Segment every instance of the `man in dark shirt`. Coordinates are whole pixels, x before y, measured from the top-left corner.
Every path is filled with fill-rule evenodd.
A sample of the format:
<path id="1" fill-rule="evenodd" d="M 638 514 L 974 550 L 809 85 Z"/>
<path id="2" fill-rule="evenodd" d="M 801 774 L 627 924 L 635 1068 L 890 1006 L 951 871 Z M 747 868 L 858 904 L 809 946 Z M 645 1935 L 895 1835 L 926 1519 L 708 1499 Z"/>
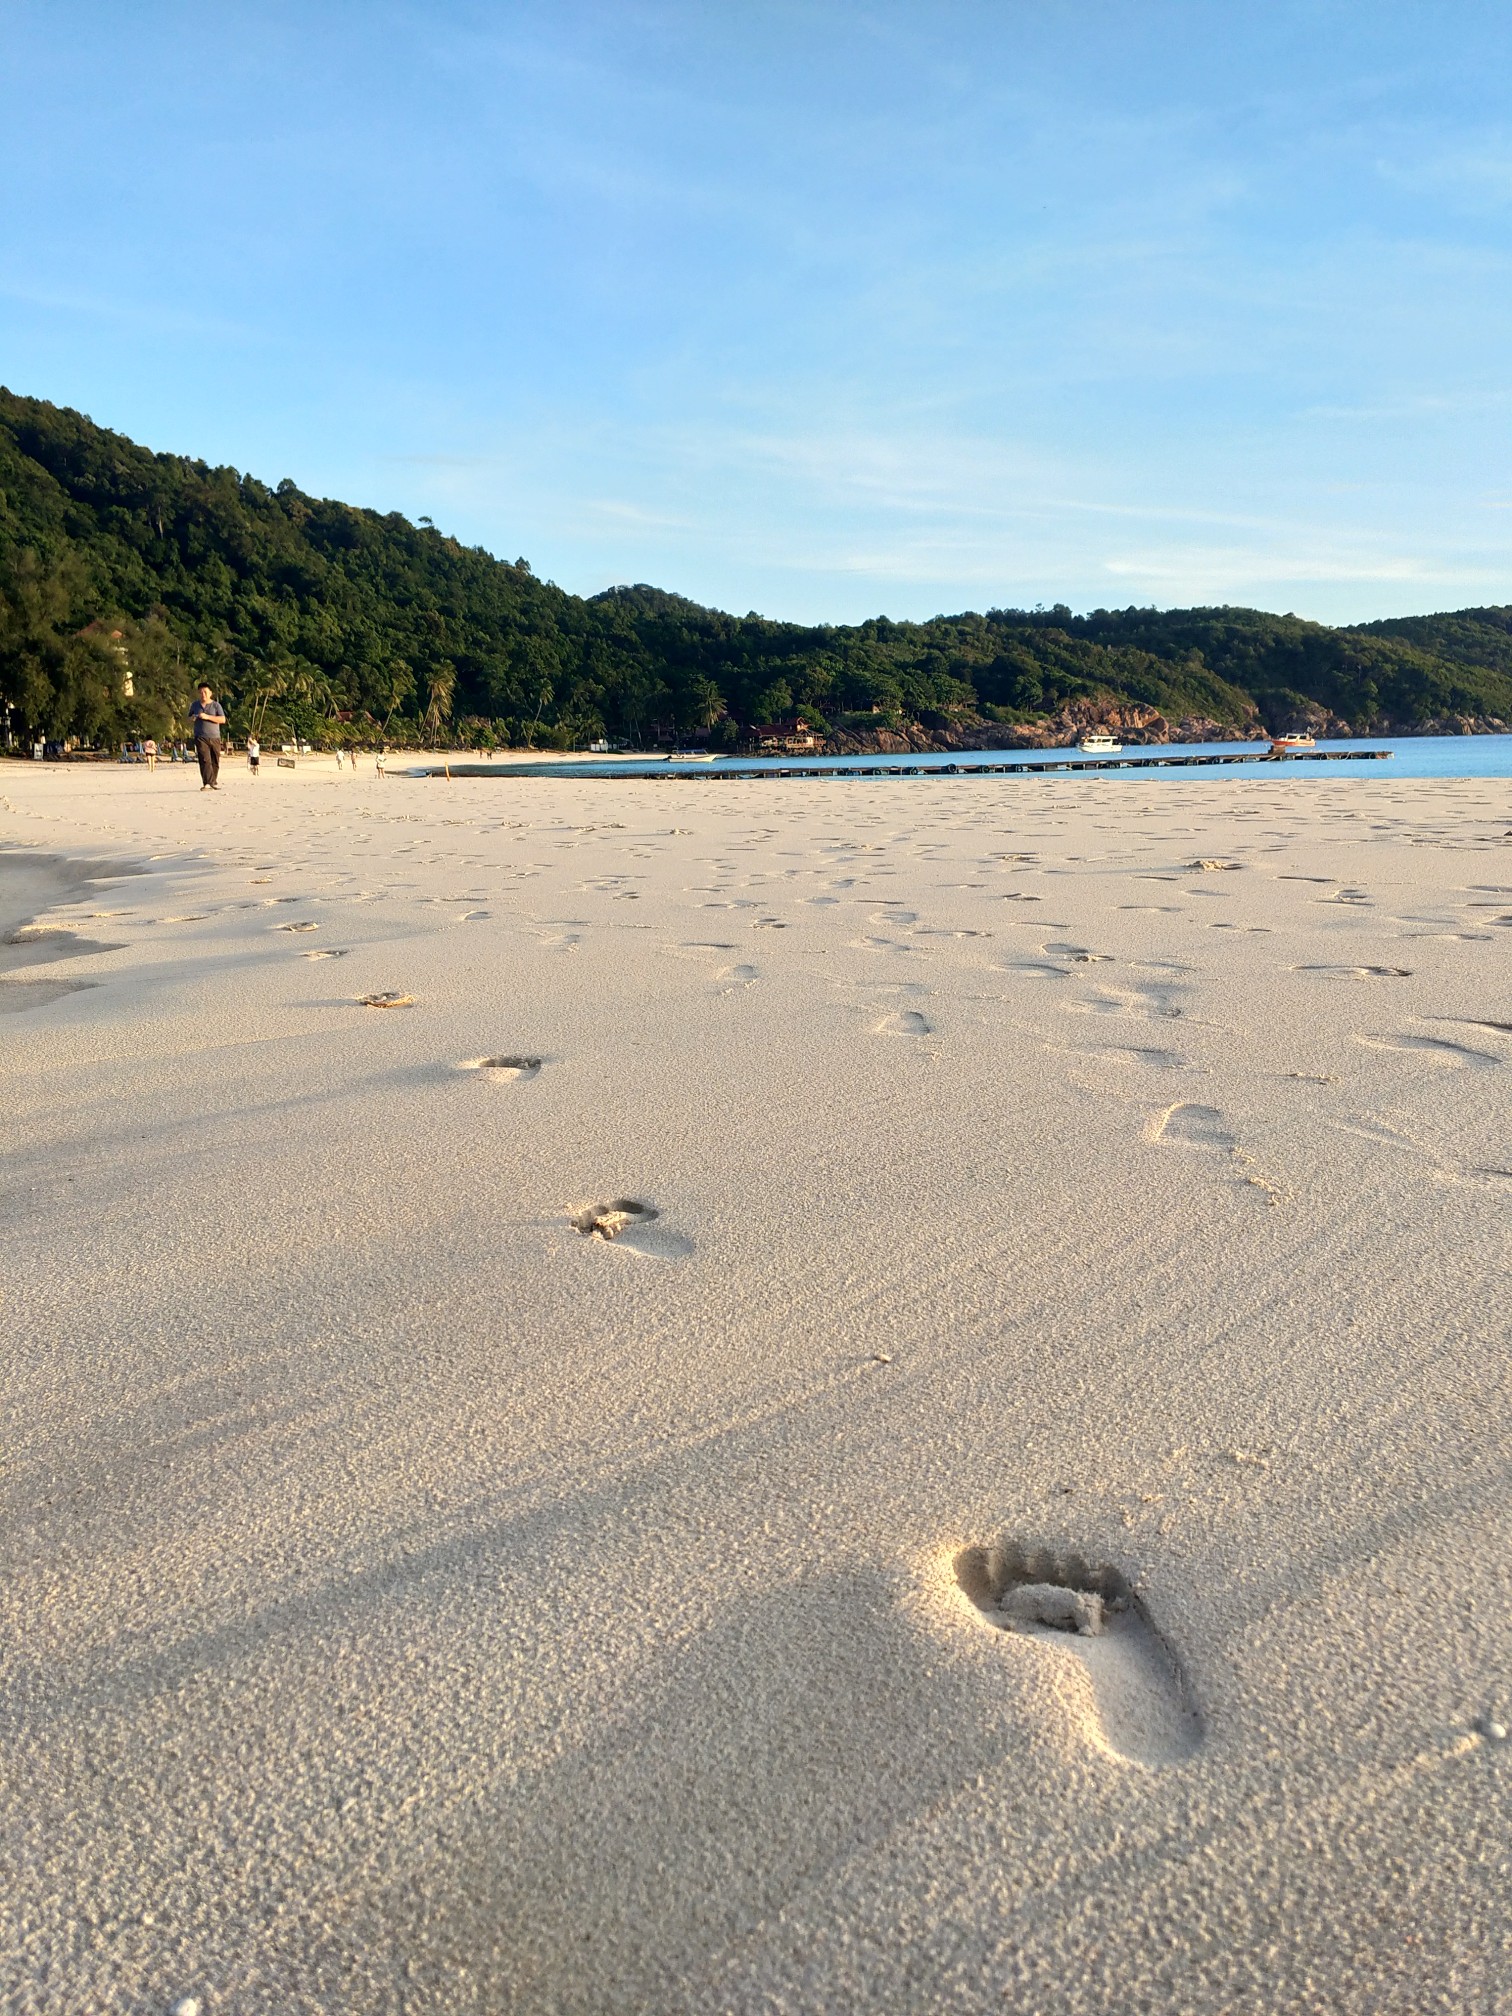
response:
<path id="1" fill-rule="evenodd" d="M 214 698 L 210 685 L 203 683 L 198 687 L 198 698 L 188 710 L 202 782 L 201 789 L 218 789 L 221 729 L 226 720 L 225 712 Z"/>

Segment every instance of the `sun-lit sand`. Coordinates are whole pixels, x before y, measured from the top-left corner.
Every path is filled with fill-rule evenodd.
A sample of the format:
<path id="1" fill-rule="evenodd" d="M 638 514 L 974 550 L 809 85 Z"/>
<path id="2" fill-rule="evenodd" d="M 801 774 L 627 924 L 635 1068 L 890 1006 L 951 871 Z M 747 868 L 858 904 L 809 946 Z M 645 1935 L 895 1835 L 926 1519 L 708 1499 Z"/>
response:
<path id="1" fill-rule="evenodd" d="M 234 758 L 214 798 L 181 770 L 0 767 L 0 923 L 0 1037 L 5 1063 L 0 2001 L 8 2011 L 261 2012 L 1464 2011 L 1512 1998 L 1512 1497 L 1508 1497 L 1512 843 L 1505 785 L 1346 776 L 799 781 L 413 780 L 307 765 L 250 780 Z"/>

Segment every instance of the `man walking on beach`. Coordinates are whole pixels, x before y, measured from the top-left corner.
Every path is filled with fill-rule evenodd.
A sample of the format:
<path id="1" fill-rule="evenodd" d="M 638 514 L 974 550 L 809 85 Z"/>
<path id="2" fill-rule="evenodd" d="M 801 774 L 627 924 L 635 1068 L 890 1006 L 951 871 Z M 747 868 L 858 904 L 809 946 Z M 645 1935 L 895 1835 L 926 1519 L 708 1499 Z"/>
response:
<path id="1" fill-rule="evenodd" d="M 226 720 L 225 712 L 215 699 L 208 683 L 202 683 L 198 689 L 198 699 L 190 706 L 189 715 L 202 782 L 201 789 L 218 789 L 221 729 Z"/>

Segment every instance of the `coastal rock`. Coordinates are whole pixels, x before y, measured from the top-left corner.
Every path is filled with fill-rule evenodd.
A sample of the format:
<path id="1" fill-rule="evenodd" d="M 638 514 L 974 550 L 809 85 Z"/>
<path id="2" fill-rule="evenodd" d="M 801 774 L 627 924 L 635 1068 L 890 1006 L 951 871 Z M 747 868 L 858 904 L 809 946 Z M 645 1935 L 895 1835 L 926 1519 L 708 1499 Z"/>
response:
<path id="1" fill-rule="evenodd" d="M 1271 734 L 1288 735 L 1310 735 L 1317 739 L 1351 739 L 1357 731 L 1351 724 L 1321 704 L 1309 700 L 1266 709 L 1266 724 Z"/>
<path id="2" fill-rule="evenodd" d="M 1255 708 L 1242 724 L 1220 722 L 1208 717 L 1187 716 L 1173 726 L 1154 706 L 1135 702 L 1117 702 L 1109 698 L 1087 698 L 1068 702 L 1054 713 L 1027 722 L 1001 723 L 965 715 L 948 726 L 932 729 L 914 721 L 894 727 L 833 729 L 822 745 L 825 755 L 893 754 L 898 755 L 994 750 L 1045 750 L 1074 747 L 1087 732 L 1109 732 L 1126 746 L 1156 746 L 1177 743 L 1259 740 L 1265 734 Z"/>

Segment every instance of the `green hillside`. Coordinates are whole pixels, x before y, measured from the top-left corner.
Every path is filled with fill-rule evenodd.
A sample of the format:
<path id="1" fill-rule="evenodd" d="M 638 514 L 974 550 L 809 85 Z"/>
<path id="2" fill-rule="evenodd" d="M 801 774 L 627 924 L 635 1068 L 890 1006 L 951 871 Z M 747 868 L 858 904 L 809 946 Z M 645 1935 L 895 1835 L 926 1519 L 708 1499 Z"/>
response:
<path id="1" fill-rule="evenodd" d="M 0 390 L 0 695 L 14 740 L 77 738 L 86 744 L 181 730 L 194 682 L 209 676 L 242 730 L 258 709 L 269 727 L 324 740 L 456 740 L 566 747 L 604 735 L 634 743 L 707 737 L 717 746 L 738 747 L 754 725 L 800 713 L 840 745 L 896 736 L 951 742 L 1067 737 L 1077 719 L 1114 705 L 1130 708 L 1130 731 L 1152 737 L 1308 724 L 1335 731 L 1415 732 L 1512 723 L 1512 609 L 1482 609 L 1339 629 L 1238 608 L 1165 611 L 988 610 L 913 623 L 807 626 L 721 613 L 651 587 L 618 587 L 586 600 L 405 517 L 359 509 L 182 456 L 153 453 L 69 410 Z"/>

